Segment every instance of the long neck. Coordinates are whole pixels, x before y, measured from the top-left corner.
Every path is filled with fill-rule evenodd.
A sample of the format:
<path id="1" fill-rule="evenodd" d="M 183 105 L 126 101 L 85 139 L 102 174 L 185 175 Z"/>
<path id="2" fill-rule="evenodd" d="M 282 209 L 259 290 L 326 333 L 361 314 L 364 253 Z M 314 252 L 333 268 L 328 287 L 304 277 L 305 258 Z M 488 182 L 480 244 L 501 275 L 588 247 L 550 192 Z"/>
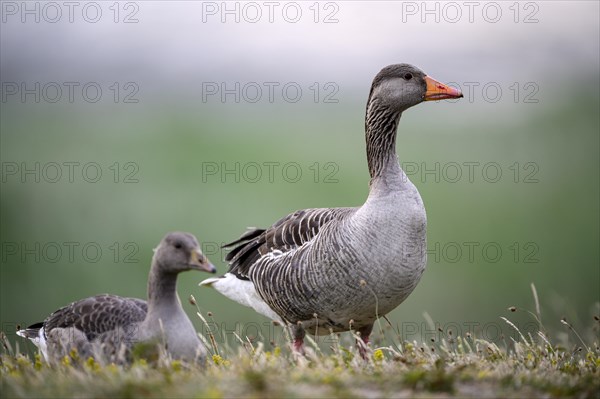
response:
<path id="1" fill-rule="evenodd" d="M 160 270 L 160 269 L 154 260 L 153 262 L 148 281 L 148 312 L 151 313 L 159 308 L 180 307 L 180 302 L 178 298 L 176 289 L 177 277 L 177 273 L 166 273 Z"/>
<path id="2" fill-rule="evenodd" d="M 371 187 L 376 181 L 401 175 L 401 170 L 397 160 L 395 147 L 396 143 L 397 128 L 401 115 L 401 111 L 394 111 L 384 106 L 376 99 L 370 98 L 367 107 L 365 126 L 366 134 L 366 145 L 368 166 L 371 179 Z"/>

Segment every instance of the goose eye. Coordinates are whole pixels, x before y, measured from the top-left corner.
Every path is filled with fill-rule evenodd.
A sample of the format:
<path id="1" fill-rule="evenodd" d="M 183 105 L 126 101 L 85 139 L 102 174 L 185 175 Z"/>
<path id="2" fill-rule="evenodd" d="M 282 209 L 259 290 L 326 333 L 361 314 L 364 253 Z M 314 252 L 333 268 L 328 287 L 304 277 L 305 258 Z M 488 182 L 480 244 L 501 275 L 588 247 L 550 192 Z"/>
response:
<path id="1" fill-rule="evenodd" d="M 180 249 L 182 248 L 182 244 L 181 243 L 177 243 L 174 245 L 176 249 Z"/>
<path id="2" fill-rule="evenodd" d="M 407 80 L 408 80 L 412 79 L 413 75 L 411 73 L 407 73 L 404 75 L 404 79 Z"/>

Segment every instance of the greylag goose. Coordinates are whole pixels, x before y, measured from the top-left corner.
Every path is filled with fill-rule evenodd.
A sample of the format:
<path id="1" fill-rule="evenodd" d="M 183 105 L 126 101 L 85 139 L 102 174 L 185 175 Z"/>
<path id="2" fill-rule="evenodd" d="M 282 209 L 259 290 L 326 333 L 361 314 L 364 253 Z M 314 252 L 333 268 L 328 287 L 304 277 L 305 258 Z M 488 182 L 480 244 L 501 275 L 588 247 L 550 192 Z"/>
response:
<path id="1" fill-rule="evenodd" d="M 30 326 L 16 334 L 29 339 L 40 349 L 46 360 L 53 361 L 69 354 L 74 347 L 82 357 L 94 356 L 104 360 L 117 361 L 127 360 L 128 356 L 122 356 L 138 342 L 155 343 L 164 343 L 167 352 L 174 358 L 204 362 L 206 349 L 200 340 L 191 322 L 183 309 L 176 291 L 177 276 L 181 271 L 196 270 L 214 273 L 216 269 L 201 252 L 198 240 L 190 233 L 174 232 L 166 235 L 155 250 L 149 275 L 147 290 L 148 301 L 105 294 L 79 300 L 54 312 L 42 322 Z"/>
<path id="2" fill-rule="evenodd" d="M 231 266 L 225 276 L 204 280 L 200 285 L 210 286 L 231 299 L 252 308 L 261 314 L 290 326 L 296 351 L 303 352 L 303 339 L 306 333 L 321 335 L 353 329 L 359 332 L 364 344 L 358 345 L 363 356 L 375 321 L 401 304 L 417 285 L 426 265 L 426 213 L 420 194 L 401 168 L 395 151 L 398 122 L 405 110 L 424 101 L 460 98 L 462 93 L 433 79 L 414 66 L 405 63 L 384 67 L 373 80 L 366 108 L 366 148 L 370 182 L 368 199 L 361 207 L 349 208 L 303 209 L 284 217 L 267 229 L 251 229 L 235 241 L 223 247 L 231 249 L 225 258 Z"/>

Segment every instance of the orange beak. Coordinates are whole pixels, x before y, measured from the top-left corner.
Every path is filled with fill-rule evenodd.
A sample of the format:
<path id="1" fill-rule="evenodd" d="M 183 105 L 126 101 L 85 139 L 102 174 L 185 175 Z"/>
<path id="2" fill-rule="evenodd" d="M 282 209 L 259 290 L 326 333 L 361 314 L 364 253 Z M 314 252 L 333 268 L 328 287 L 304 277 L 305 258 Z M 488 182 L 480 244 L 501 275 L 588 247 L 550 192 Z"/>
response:
<path id="1" fill-rule="evenodd" d="M 427 84 L 426 92 L 424 98 L 425 101 L 432 101 L 446 99 L 452 99 L 459 98 L 463 97 L 462 92 L 458 89 L 445 85 L 428 76 L 425 76 L 426 86 Z"/>

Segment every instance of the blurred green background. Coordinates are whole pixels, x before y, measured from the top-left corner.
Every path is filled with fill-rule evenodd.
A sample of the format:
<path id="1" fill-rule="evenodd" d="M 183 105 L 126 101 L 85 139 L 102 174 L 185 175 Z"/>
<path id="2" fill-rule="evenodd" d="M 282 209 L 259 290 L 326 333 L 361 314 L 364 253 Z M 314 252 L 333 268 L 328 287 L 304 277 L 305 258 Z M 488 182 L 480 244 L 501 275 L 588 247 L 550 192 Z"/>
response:
<path id="1" fill-rule="evenodd" d="M 600 284 L 599 233 L 599 149 L 598 4 L 591 2 L 578 3 L 583 8 L 566 14 L 566 2 L 540 3 L 539 24 L 423 23 L 418 20 L 403 25 L 389 16 L 402 11 L 389 3 L 339 2 L 339 23 L 329 26 L 310 24 L 199 24 L 199 4 L 185 2 L 171 8 L 162 2 L 142 2 L 137 25 L 127 26 L 107 23 L 102 26 L 3 24 L 2 82 L 97 81 L 106 90 L 102 102 L 60 101 L 56 103 L 10 100 L 2 101 L 0 154 L 2 159 L 1 210 L 0 323 L 11 340 L 16 340 L 15 327 L 42 320 L 50 312 L 74 300 L 104 292 L 144 298 L 152 250 L 167 231 L 182 230 L 196 234 L 220 274 L 228 270 L 218 246 L 235 239 L 249 226 L 265 227 L 298 208 L 360 205 L 367 198 L 368 182 L 364 144 L 364 107 L 372 77 L 386 64 L 411 61 L 442 82 L 456 82 L 466 91 L 465 82 L 478 82 L 479 86 L 461 101 L 422 104 L 404 113 L 399 129 L 398 154 L 425 201 L 428 217 L 429 264 L 421 282 L 406 302 L 388 316 L 403 338 L 420 340 L 432 333 L 425 322 L 424 311 L 443 329 L 480 334 L 494 341 L 513 332 L 499 319 L 510 305 L 534 310 L 530 284 L 535 283 L 542 305 L 543 321 L 553 336 L 566 333 L 558 318 L 565 316 L 577 327 L 588 328 L 598 310 Z M 211 311 L 215 321 L 228 330 L 255 337 L 258 325 L 266 340 L 272 339 L 266 319 L 197 284 L 209 275 L 191 272 L 181 275 L 178 292 L 199 332 L 205 330 L 186 298 L 193 293 L 203 312 Z M 255 103 L 210 97 L 203 102 L 201 82 L 254 82 L 298 82 L 304 93 L 299 102 L 261 100 Z M 113 81 L 137 83 L 139 103 L 113 103 L 109 87 Z M 37 44 L 42 49 L 61 40 L 65 49 L 53 53 L 24 48 L 19 32 L 52 37 Z M 335 82 L 337 103 L 314 102 L 311 82 Z M 96 48 L 84 48 L 85 38 L 101 30 L 115 33 Z M 480 87 L 493 81 L 504 91 L 498 101 L 486 101 Z M 580 26 L 567 34 L 554 21 L 579 18 Z M 510 317 L 527 331 L 533 331 L 530 317 L 521 312 Z M 536 85 L 535 102 L 526 102 L 527 83 Z M 31 169 L 39 163 L 39 183 L 34 174 L 20 175 L 24 166 Z M 65 162 L 76 162 L 72 183 Z M 267 163 L 276 162 L 270 182 Z M 157 16 L 168 10 L 166 26 Z M 521 89 L 516 99 L 512 86 L 516 81 Z M 47 60 L 49 69 L 31 62 Z M 63 165 L 57 182 L 55 164 Z M 222 168 L 235 169 L 239 171 L 222 175 Z M 315 43 L 313 35 L 322 35 L 323 42 Z M 494 38 L 493 50 L 484 34 Z M 443 42 L 453 35 L 463 40 Z M 90 67 L 100 57 L 104 63 Z"/>

